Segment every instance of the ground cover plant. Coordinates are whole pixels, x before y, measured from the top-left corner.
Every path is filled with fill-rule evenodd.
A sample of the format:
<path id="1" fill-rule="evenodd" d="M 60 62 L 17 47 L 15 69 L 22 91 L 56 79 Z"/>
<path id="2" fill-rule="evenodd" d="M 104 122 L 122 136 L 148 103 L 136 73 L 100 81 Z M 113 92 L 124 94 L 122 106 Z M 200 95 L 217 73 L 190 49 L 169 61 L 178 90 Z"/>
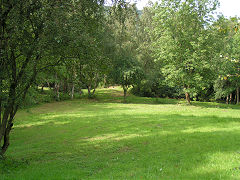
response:
<path id="1" fill-rule="evenodd" d="M 240 107 L 235 105 L 229 105 L 213 103 L 205 103 L 195 102 L 191 105 L 186 105 L 186 102 L 181 100 L 137 97 L 132 95 L 127 96 L 127 103 L 123 103 L 123 92 L 119 88 L 101 89 L 96 92 L 96 98 L 92 99 L 84 98 L 44 104 L 21 110 L 17 113 L 11 139 L 11 145 L 7 151 L 5 160 L 0 160 L 0 179 L 128 179 L 240 179 L 240 145 L 239 141 L 240 129 Z"/>

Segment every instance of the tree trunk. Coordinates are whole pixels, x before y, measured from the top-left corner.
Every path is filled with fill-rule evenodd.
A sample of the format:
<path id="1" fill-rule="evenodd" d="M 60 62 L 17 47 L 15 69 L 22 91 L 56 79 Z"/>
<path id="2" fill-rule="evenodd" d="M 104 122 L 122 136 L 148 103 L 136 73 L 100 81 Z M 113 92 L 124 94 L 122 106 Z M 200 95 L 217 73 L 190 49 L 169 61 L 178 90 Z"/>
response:
<path id="1" fill-rule="evenodd" d="M 236 100 L 237 98 L 236 104 L 239 104 L 239 94 L 240 96 L 239 91 L 239 87 L 237 87 L 236 92 Z"/>
<path id="2" fill-rule="evenodd" d="M 96 87 L 95 89 L 94 87 L 92 94 L 93 96 L 95 93 Z"/>
<path id="3" fill-rule="evenodd" d="M 72 86 L 71 97 L 72 100 L 74 97 L 74 89 L 75 87 L 73 82 Z"/>
<path id="4" fill-rule="evenodd" d="M 124 103 L 126 103 L 127 88 L 125 87 L 123 87 L 124 93 Z"/>
<path id="5" fill-rule="evenodd" d="M 0 79 L 0 134 L 1 134 L 1 127 L 2 127 L 2 79 Z M 1 139 L 0 139 L 0 145 L 1 145 Z M 0 77 L 1 78 L 1 77 Z M 1 135 L 0 136 L 1 136 Z"/>
<path id="6" fill-rule="evenodd" d="M 0 156 L 4 157 L 3 156 L 7 150 L 10 143 L 10 140 L 9 135 L 13 125 L 13 121 L 19 106 L 20 105 L 16 104 L 16 89 L 17 85 L 18 84 L 14 83 L 10 85 L 9 99 L 7 103 L 7 107 L 5 108 L 4 109 L 2 114 L 0 114 L 0 116 L 2 120 L 0 123 L 0 145 L 2 145 L 0 148 Z M 36 70 L 34 70 L 32 77 L 28 83 L 24 88 L 24 90 L 20 97 L 18 96 L 19 99 L 21 96 L 21 100 L 24 100 L 26 96 L 27 92 L 35 78 L 36 78 Z M 1 143 L 2 141 L 3 139 L 3 144 Z"/>
<path id="7" fill-rule="evenodd" d="M 9 99 L 7 103 L 7 107 L 5 108 L 4 108 L 2 117 L 2 121 L 0 124 L 0 145 L 2 145 L 1 147 L 0 150 L 0 155 L 3 156 L 7 149 L 9 145 L 9 136 L 11 129 L 13 125 L 13 120 L 18 108 L 18 105 L 15 105 L 16 91 L 17 84 L 15 82 L 11 84 L 9 94 Z M 1 143 L 3 140 L 3 145 Z"/>
<path id="8" fill-rule="evenodd" d="M 57 99 L 55 100 L 59 101 L 60 99 L 60 95 L 59 91 L 60 87 L 59 83 L 55 83 L 55 87 L 56 95 Z"/>
<path id="9" fill-rule="evenodd" d="M 51 88 L 49 82 L 47 80 L 47 85 L 50 90 Z"/>
<path id="10" fill-rule="evenodd" d="M 63 92 L 64 94 L 68 93 L 68 86 L 67 79 L 64 79 L 63 86 Z"/>
<path id="11" fill-rule="evenodd" d="M 13 122 L 13 116 L 11 120 L 9 120 L 9 123 L 7 127 L 3 137 L 4 137 L 3 141 L 4 140 L 3 146 L 1 148 L 0 152 L 0 156 L 4 157 L 3 156 L 7 150 L 9 145 L 10 145 L 10 140 L 9 135 L 13 125 L 12 120 Z"/>
<path id="12" fill-rule="evenodd" d="M 88 90 L 88 98 L 91 98 L 92 97 L 91 90 L 91 86 L 87 86 Z"/>
<path id="13" fill-rule="evenodd" d="M 229 95 L 227 95 L 226 100 L 226 104 L 229 104 Z"/>
<path id="14" fill-rule="evenodd" d="M 232 97 L 233 97 L 231 92 L 229 98 L 229 103 L 232 104 Z"/>
<path id="15" fill-rule="evenodd" d="M 191 104 L 190 97 L 189 93 L 187 92 L 185 92 L 185 94 L 186 100 L 188 104 Z"/>
<path id="16" fill-rule="evenodd" d="M 90 87 L 91 86 L 86 87 L 88 88 L 88 94 L 89 96 L 91 92 Z"/>
<path id="17" fill-rule="evenodd" d="M 185 97 L 188 104 L 191 104 L 190 95 L 186 90 L 190 88 L 188 87 L 190 86 L 184 85 Z"/>

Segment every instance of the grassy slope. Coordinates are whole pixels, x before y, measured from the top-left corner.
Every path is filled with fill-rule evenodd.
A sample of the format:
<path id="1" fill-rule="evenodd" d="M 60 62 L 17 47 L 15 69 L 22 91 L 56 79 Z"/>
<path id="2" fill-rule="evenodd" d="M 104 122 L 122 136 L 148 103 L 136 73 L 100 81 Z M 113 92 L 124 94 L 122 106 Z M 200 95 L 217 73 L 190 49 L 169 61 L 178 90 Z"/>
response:
<path id="1" fill-rule="evenodd" d="M 179 179 L 240 179 L 240 106 L 222 105 L 214 103 L 195 103 L 188 107 L 183 101 L 160 99 L 142 98 L 129 96 L 127 104 L 120 103 L 119 90 L 112 90 L 98 90 L 97 100 L 81 99 L 70 101 L 51 103 L 20 111 L 17 115 L 14 129 L 11 138 L 11 145 L 7 154 L 8 159 L 0 164 L 0 179 Z"/>

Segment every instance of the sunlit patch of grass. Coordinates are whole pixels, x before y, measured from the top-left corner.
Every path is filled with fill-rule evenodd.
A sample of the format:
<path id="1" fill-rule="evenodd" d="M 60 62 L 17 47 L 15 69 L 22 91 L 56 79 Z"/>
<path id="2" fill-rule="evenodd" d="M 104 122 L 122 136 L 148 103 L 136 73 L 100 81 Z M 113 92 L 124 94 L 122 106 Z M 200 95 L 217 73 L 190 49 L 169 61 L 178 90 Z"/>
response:
<path id="1" fill-rule="evenodd" d="M 36 122 L 23 124 L 14 126 L 16 128 L 21 127 L 19 128 L 24 127 L 28 127 L 40 125 L 44 125 L 44 124 L 52 122 L 53 121 L 39 121 L 41 122 Z"/>
<path id="2" fill-rule="evenodd" d="M 84 97 L 80 99 L 44 104 L 40 106 L 19 111 L 16 117 L 14 128 L 11 135 L 11 144 L 7 156 L 7 160 L 1 160 L 0 167 L 0 179 L 46 179 L 205 179 L 240 179 L 240 106 L 193 102 L 193 105 L 189 106 L 182 100 L 143 98 L 128 95 L 128 103 L 122 103 L 121 88 L 99 89 L 94 100 Z"/>
<path id="3" fill-rule="evenodd" d="M 143 135 L 141 134 L 105 134 L 107 135 L 98 136 L 87 139 L 87 141 L 95 142 L 102 141 L 117 141 L 125 139 L 129 139 L 137 137 L 143 137 Z"/>

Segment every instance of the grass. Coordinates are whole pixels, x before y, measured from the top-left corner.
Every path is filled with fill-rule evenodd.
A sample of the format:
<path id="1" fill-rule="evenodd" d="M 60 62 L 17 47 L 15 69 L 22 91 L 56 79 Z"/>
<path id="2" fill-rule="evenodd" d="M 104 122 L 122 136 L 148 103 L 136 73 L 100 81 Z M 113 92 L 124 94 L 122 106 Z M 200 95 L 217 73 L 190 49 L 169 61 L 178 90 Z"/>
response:
<path id="1" fill-rule="evenodd" d="M 122 103 L 122 94 L 119 88 L 113 89 L 102 89 L 97 91 L 96 99 L 89 99 L 85 98 L 68 101 L 50 103 L 19 111 L 16 116 L 14 129 L 11 135 L 11 143 L 6 160 L 0 160 L 0 179 L 83 179 L 178 179 L 240 179 L 240 106 L 228 105 L 213 103 L 205 103 L 195 102 L 190 106 L 181 100 L 167 99 L 142 98 L 128 95 L 127 103 Z"/>

